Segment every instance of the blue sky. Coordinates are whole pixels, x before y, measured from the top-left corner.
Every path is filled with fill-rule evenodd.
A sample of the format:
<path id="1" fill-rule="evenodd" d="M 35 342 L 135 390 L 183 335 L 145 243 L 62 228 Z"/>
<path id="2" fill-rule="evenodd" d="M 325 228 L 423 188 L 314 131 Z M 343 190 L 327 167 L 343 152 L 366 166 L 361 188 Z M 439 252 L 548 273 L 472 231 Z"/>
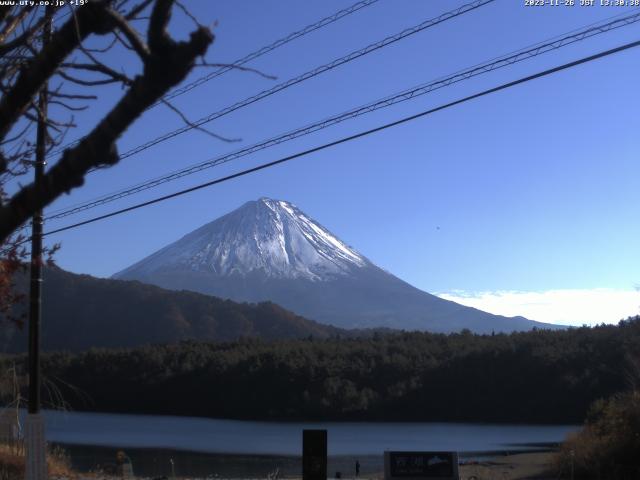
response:
<path id="1" fill-rule="evenodd" d="M 48 237 L 47 241 L 63 243 L 57 259 L 61 268 L 106 277 L 247 201 L 264 196 L 291 201 L 380 266 L 421 289 L 498 313 L 514 310 L 535 319 L 579 324 L 614 321 L 639 312 L 640 258 L 638 254 L 640 189 L 638 65 L 640 50 L 636 49 L 470 102 L 407 124 L 249 176 L 128 214 Z M 237 149 L 275 135 L 625 11 L 624 7 L 524 7 L 524 1 L 498 0 L 493 3 L 415 35 L 213 122 L 208 128 L 222 135 L 242 138 L 241 143 L 223 143 L 199 132 L 187 133 L 89 176 L 85 185 L 53 204 L 50 212 Z M 274 82 L 247 72 L 230 72 L 176 99 L 175 103 L 194 120 L 359 48 L 467 2 L 448 0 L 381 0 L 375 4 L 258 59 L 249 65 L 279 78 Z M 638 39 L 640 30 L 633 25 L 389 108 L 95 210 L 46 225 L 45 231 L 186 187 L 363 130 L 580 57 Z M 216 23 L 216 39 L 206 58 L 211 62 L 227 63 L 353 3 L 348 1 L 298 2 L 294 1 L 238 2 L 186 2 L 204 24 Z M 178 117 L 163 106 L 146 113 L 118 144 L 121 152 L 182 125 Z M 105 88 L 91 110 L 78 116 L 80 126 L 70 139 L 89 129 L 122 92 L 117 88 Z M 189 20 L 177 13 L 172 28 L 179 35 L 194 27 Z M 109 60 L 119 66 L 137 68 L 134 60 L 116 51 Z M 545 314 L 531 307 L 551 302 Z M 207 73 L 200 67 L 191 78 Z M 591 308 L 593 301 L 608 308 Z"/>

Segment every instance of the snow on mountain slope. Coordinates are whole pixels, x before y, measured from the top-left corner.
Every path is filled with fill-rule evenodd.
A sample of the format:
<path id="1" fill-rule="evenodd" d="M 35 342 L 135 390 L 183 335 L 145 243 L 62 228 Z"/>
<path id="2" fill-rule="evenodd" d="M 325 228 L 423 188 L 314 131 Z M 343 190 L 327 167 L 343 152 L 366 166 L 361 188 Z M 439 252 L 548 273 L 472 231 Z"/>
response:
<path id="1" fill-rule="evenodd" d="M 449 332 L 467 328 L 480 333 L 521 330 L 547 326 L 521 317 L 507 318 L 460 305 L 419 290 L 378 267 L 290 203 L 283 201 L 264 198 L 244 204 L 234 211 L 198 229 L 115 275 L 116 279 L 137 280 L 175 290 L 190 290 L 242 302 L 271 301 L 309 319 L 344 328 L 386 327 L 399 329 Z"/>
<path id="2" fill-rule="evenodd" d="M 166 270 L 174 268 L 213 273 L 221 276 L 236 275 L 243 276 L 255 272 L 259 272 L 270 278 L 306 279 L 316 281 L 331 279 L 351 272 L 369 264 L 368 260 L 346 245 L 330 232 L 310 218 L 292 204 L 284 201 L 262 198 L 257 201 L 248 202 L 236 210 L 196 230 L 174 243 L 115 275 L 116 278 L 126 278 L 129 274 L 148 275 L 160 269 Z"/>

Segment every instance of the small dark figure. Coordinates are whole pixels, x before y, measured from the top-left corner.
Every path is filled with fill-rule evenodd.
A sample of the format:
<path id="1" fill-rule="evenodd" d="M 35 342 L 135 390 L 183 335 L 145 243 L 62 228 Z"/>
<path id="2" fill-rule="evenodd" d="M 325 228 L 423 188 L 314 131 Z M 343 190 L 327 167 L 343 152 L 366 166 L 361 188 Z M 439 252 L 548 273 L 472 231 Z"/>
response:
<path id="1" fill-rule="evenodd" d="M 359 477 L 360 471 L 360 464 L 359 460 L 356 459 L 355 468 L 355 474 L 356 478 Z"/>

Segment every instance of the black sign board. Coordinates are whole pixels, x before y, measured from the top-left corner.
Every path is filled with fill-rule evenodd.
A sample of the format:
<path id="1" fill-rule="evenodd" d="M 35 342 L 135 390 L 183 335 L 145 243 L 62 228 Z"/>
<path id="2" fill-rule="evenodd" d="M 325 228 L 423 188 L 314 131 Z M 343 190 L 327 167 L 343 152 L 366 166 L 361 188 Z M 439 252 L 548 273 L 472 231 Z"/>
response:
<path id="1" fill-rule="evenodd" d="M 432 478 L 436 479 L 457 478 L 458 472 L 458 458 L 456 452 L 386 452 L 385 465 L 386 474 L 387 478 L 396 479 L 414 479 L 419 478 L 428 479 Z"/>
<path id="2" fill-rule="evenodd" d="M 303 480 L 327 480 L 327 430 L 303 430 Z"/>

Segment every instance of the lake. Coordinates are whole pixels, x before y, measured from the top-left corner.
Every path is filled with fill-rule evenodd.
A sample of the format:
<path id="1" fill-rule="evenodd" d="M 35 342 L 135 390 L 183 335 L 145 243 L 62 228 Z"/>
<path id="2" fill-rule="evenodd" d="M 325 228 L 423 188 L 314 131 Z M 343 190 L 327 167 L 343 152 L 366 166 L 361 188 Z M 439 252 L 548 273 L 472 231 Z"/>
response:
<path id="1" fill-rule="evenodd" d="M 328 455 L 355 455 L 380 454 L 385 450 L 421 449 L 426 450 L 452 450 L 464 452 L 519 450 L 526 449 L 528 445 L 555 443 L 562 441 L 569 432 L 576 430 L 576 426 L 466 424 L 458 423 L 338 423 L 258 422 L 185 417 L 46 411 L 47 436 L 51 441 L 68 444 L 117 447 L 158 448 L 196 452 L 262 455 L 300 455 L 302 430 L 306 428 L 322 428 L 328 430 Z"/>
<path id="2" fill-rule="evenodd" d="M 47 437 L 50 442 L 64 445 L 71 455 L 75 465 L 87 469 L 112 461 L 116 449 L 125 449 L 132 459 L 137 473 L 152 476 L 169 474 L 169 457 L 182 475 L 262 476 L 277 467 L 286 473 L 299 472 L 302 432 L 306 428 L 320 428 L 328 430 L 329 471 L 339 470 L 348 471 L 357 457 L 361 460 L 363 473 L 381 470 L 383 450 L 449 450 L 471 455 L 481 452 L 511 452 L 538 448 L 563 441 L 567 434 L 579 428 L 572 425 L 504 425 L 448 423 L 383 423 L 363 422 L 359 423 L 315 422 L 260 422 L 184 417 L 45 411 Z"/>

